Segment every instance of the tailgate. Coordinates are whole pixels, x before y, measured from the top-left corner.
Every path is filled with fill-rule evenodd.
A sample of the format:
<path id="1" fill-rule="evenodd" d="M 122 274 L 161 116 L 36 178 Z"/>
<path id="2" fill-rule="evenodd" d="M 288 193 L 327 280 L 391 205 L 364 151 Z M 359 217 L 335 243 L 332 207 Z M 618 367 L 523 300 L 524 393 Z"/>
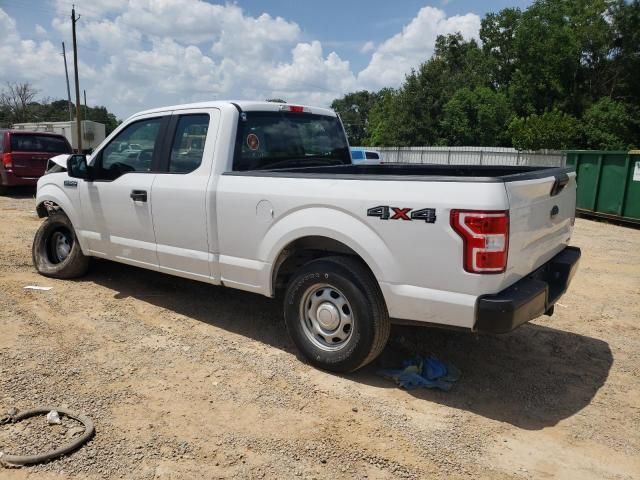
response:
<path id="1" fill-rule="evenodd" d="M 545 263 L 567 246 L 572 232 L 575 215 L 576 187 L 576 173 L 568 169 L 557 168 L 540 171 L 539 177 L 519 181 L 505 182 L 510 208 L 510 229 L 508 262 L 504 286 L 510 285 L 533 271 Z"/>
<path id="2" fill-rule="evenodd" d="M 12 155 L 13 170 L 15 175 L 23 177 L 39 177 L 44 174 L 47 164 L 48 159 L 59 154 L 72 152 L 67 141 L 62 137 L 58 135 L 48 135 L 44 133 L 27 132 L 25 133 L 12 133 L 10 137 L 10 151 Z"/>
<path id="3" fill-rule="evenodd" d="M 13 152 L 12 155 L 13 170 L 16 175 L 22 177 L 38 177 L 43 175 L 45 171 L 48 159 L 56 154 L 37 152 L 24 152 Z"/>

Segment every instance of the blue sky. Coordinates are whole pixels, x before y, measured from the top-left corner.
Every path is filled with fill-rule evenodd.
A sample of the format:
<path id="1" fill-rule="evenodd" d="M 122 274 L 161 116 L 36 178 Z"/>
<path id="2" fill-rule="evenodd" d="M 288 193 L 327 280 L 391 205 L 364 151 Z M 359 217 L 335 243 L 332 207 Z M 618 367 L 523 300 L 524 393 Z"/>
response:
<path id="1" fill-rule="evenodd" d="M 89 104 L 103 104 L 122 118 L 147 107 L 209 99 L 282 97 L 293 102 L 328 105 L 333 98 L 355 90 L 399 86 L 407 72 L 430 57 L 437 34 L 459 31 L 467 38 L 477 38 L 480 20 L 486 13 L 508 7 L 526 8 L 531 2 L 527 0 L 497 0 L 480 2 L 471 0 L 403 1 L 370 0 L 366 1 L 241 0 L 232 4 L 199 0 L 74 0 L 81 17 L 79 28 L 81 88 L 86 88 Z M 63 98 L 66 94 L 60 42 L 64 40 L 70 51 L 71 35 L 69 18 L 72 0 L 0 0 L 0 81 L 31 81 L 44 97 Z"/>

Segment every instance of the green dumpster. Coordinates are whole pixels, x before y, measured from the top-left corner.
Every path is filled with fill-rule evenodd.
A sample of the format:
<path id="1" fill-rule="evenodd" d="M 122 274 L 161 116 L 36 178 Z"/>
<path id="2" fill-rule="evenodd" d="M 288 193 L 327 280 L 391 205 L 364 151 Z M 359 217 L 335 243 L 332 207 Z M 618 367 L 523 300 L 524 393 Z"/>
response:
<path id="1" fill-rule="evenodd" d="M 640 224 L 640 150 L 630 151 L 567 151 L 567 165 L 575 167 L 577 174 L 577 212 L 632 223 Z"/>

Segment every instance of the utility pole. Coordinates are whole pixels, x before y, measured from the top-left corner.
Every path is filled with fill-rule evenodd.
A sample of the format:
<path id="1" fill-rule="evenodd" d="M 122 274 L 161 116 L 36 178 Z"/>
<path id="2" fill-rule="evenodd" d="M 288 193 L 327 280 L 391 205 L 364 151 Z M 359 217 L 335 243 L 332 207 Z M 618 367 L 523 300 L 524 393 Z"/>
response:
<path id="1" fill-rule="evenodd" d="M 67 91 L 68 98 L 69 120 L 73 122 L 72 104 L 71 99 L 69 79 L 68 72 L 66 57 L 66 53 L 65 46 L 64 42 L 62 42 L 62 53 L 64 60 L 65 71 Z"/>
<path id="2" fill-rule="evenodd" d="M 73 5 L 71 17 L 72 23 L 73 49 L 74 55 L 75 84 L 76 102 L 76 120 L 77 142 L 77 147 L 78 153 L 82 153 L 82 143 L 81 120 L 81 109 L 78 70 L 78 60 L 76 36 L 76 22 L 81 17 L 75 15 L 75 5 Z"/>
<path id="3" fill-rule="evenodd" d="M 87 90 L 83 89 L 84 101 L 84 119 L 87 120 L 88 120 L 88 113 L 86 95 L 86 91 Z"/>

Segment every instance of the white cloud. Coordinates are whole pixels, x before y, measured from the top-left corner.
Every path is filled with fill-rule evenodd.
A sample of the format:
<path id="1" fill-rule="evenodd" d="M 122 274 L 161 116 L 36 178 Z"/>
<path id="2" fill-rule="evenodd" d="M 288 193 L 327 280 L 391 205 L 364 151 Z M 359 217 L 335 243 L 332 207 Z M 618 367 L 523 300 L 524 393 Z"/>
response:
<path id="1" fill-rule="evenodd" d="M 79 13 L 86 19 L 92 19 L 101 18 L 108 14 L 115 12 L 120 12 L 126 9 L 129 0 L 75 0 L 72 2 L 68 0 L 51 0 L 59 17 L 69 17 L 71 13 L 71 5 L 75 4 L 77 14 Z"/>
<path id="2" fill-rule="evenodd" d="M 291 97 L 297 100 L 305 100 L 305 96 L 313 92 L 312 98 L 323 104 L 329 103 L 335 96 L 335 92 L 348 92 L 356 87 L 355 77 L 351 71 L 349 62 L 342 60 L 334 51 L 325 57 L 320 42 L 314 41 L 310 43 L 298 43 L 292 51 L 292 61 L 288 63 L 282 63 L 275 66 L 267 72 L 268 85 L 273 91 L 280 92 L 280 96 L 284 96 L 286 100 L 291 101 Z"/>
<path id="3" fill-rule="evenodd" d="M 218 98 L 263 98 L 278 97 L 297 103 L 327 105 L 336 97 L 361 88 L 375 89 L 386 86 L 398 86 L 408 71 L 431 56 L 437 34 L 461 31 L 466 38 L 477 37 L 480 21 L 476 14 L 449 17 L 441 10 L 427 6 L 398 34 L 377 45 L 370 41 L 363 44 L 354 41 L 351 48 L 372 54 L 370 64 L 361 73 L 354 72 L 349 62 L 333 51 L 325 49 L 319 41 L 303 41 L 300 27 L 294 22 L 267 14 L 249 16 L 236 4 L 213 4 L 199 0 L 76 0 L 76 9 L 81 18 L 77 25 L 80 50 L 80 82 L 91 103 L 103 104 L 122 117 L 148 107 Z M 0 8 L 0 30 L 4 34 L 0 45 L 0 79 L 31 81 L 46 96 L 63 98 L 66 94 L 63 63 L 57 46 L 62 39 L 70 46 L 69 0 L 53 0 L 56 14 L 50 22 L 54 29 L 48 32 L 40 25 L 34 27 L 43 41 L 20 38 L 15 21 Z M 70 68 L 73 56 L 67 55 Z"/>
<path id="4" fill-rule="evenodd" d="M 36 36 L 41 37 L 47 37 L 48 34 L 46 29 L 39 24 L 36 24 L 35 27 L 35 32 Z"/>
<path id="5" fill-rule="evenodd" d="M 3 37 L 0 43 L 0 78 L 11 81 L 19 78 L 33 82 L 37 82 L 46 75 L 57 75 L 64 72 L 63 62 L 59 61 L 59 50 L 48 40 L 37 42 L 29 39 L 25 40 L 21 39 L 16 28 L 16 22 L 5 11 L 0 8 L 0 29 L 3 33 Z"/>
<path id="6" fill-rule="evenodd" d="M 372 41 L 368 41 L 360 48 L 361 53 L 368 53 L 374 50 L 375 50 L 376 46 L 374 42 Z"/>
<path id="7" fill-rule="evenodd" d="M 398 33 L 381 44 L 374 53 L 369 64 L 358 76 L 358 82 L 363 88 L 376 89 L 388 86 L 396 87 L 400 85 L 407 73 L 414 67 L 427 60 L 433 53 L 437 35 L 459 32 L 466 38 L 478 38 L 480 23 L 480 17 L 472 13 L 447 17 L 444 11 L 437 8 L 427 6 L 421 9 L 416 17 Z"/>

